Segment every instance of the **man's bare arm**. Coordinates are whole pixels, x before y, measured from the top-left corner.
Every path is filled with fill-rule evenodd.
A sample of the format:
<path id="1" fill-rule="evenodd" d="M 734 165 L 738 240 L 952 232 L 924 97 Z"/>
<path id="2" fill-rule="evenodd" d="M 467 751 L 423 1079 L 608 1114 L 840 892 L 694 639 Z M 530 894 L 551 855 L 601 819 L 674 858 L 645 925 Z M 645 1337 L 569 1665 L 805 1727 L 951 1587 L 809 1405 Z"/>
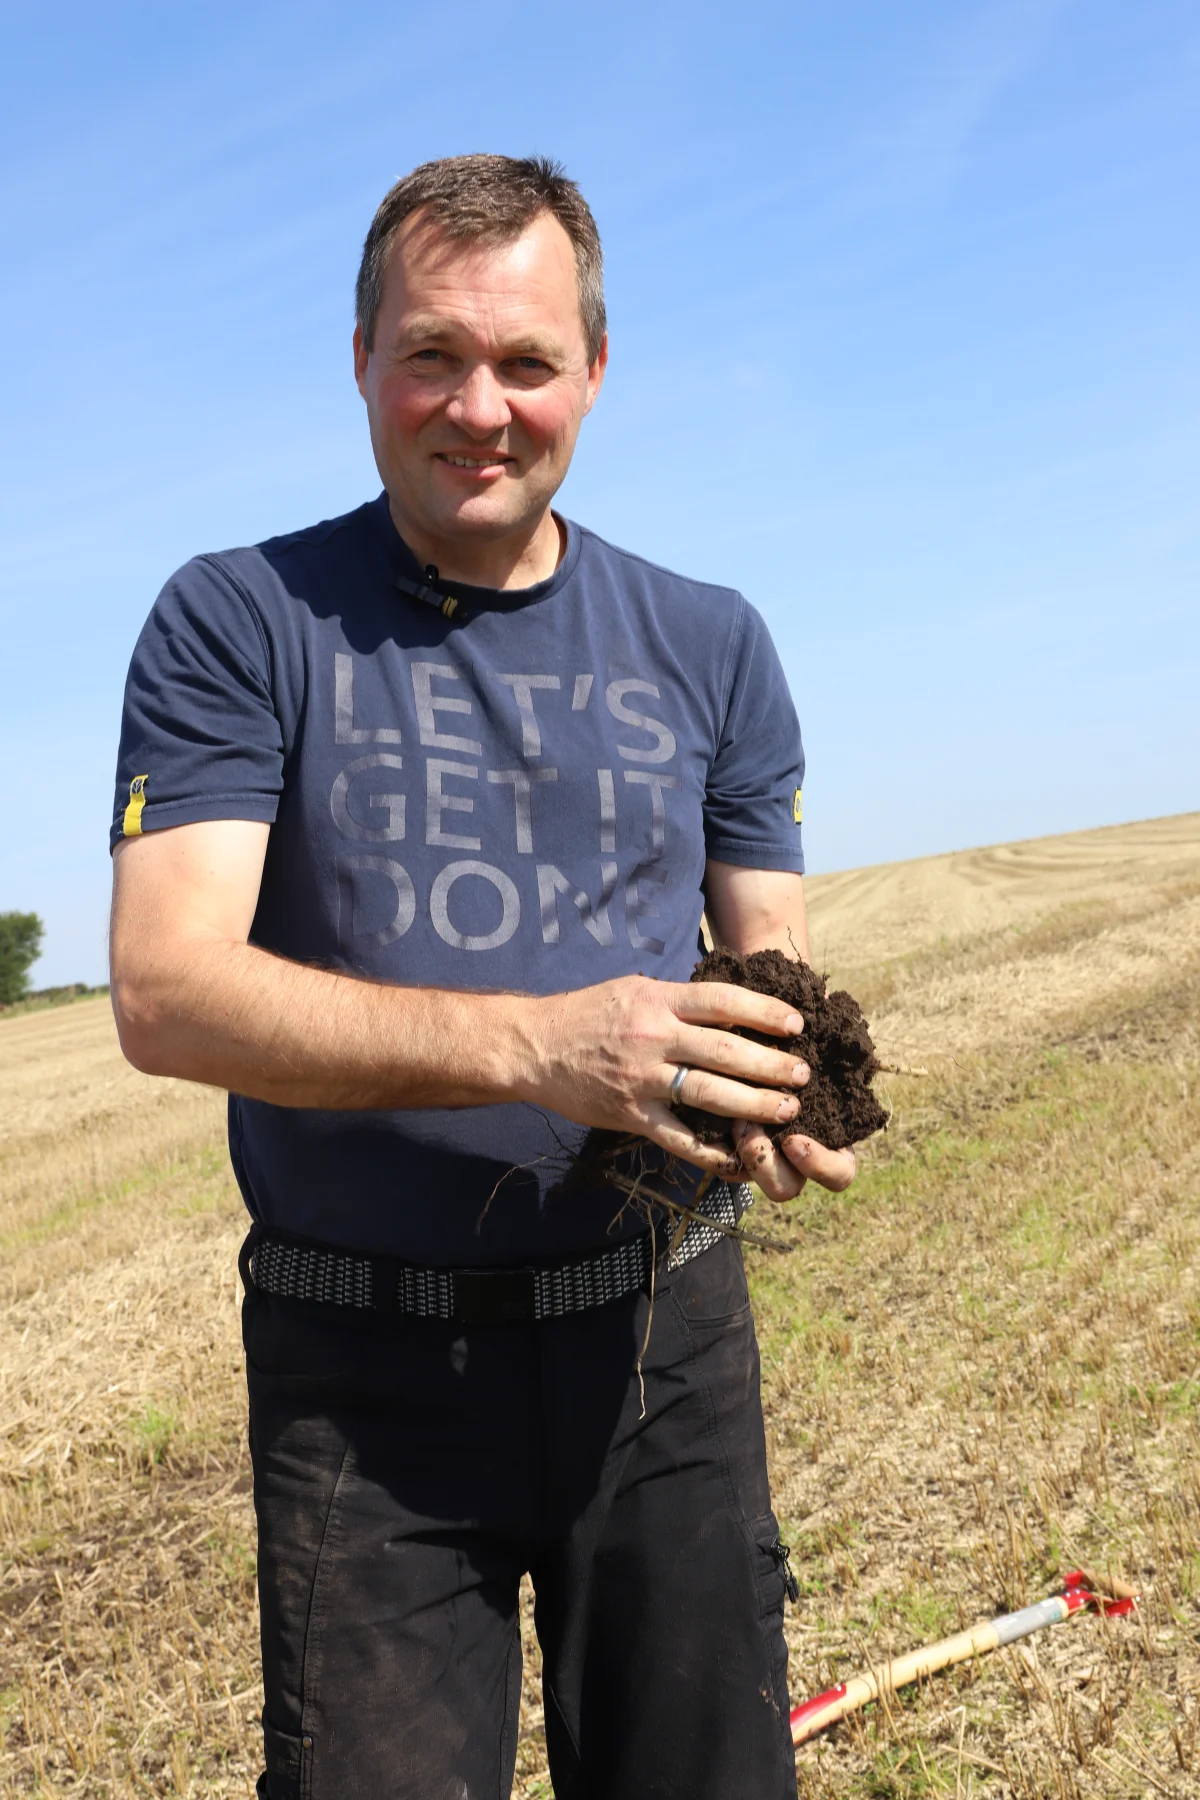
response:
<path id="1" fill-rule="evenodd" d="M 705 870 L 706 912 L 715 943 L 743 954 L 771 948 L 808 960 L 809 950 L 803 880 L 799 874 L 754 870 L 709 860 Z M 841 1191 L 853 1181 L 856 1165 L 853 1150 L 832 1151 L 801 1135 L 785 1138 L 781 1150 L 776 1149 L 759 1121 L 750 1120 L 734 1126 L 743 1168 L 770 1199 L 784 1201 L 795 1198 L 809 1178 L 834 1191 Z"/>
<path id="2" fill-rule="evenodd" d="M 774 948 L 807 961 L 810 954 L 803 877 L 793 873 L 756 870 L 711 860 L 707 861 L 705 879 L 706 912 L 716 943 L 742 954 Z"/>
<path id="3" fill-rule="evenodd" d="M 777 1124 L 795 1113 L 795 1099 L 778 1091 L 800 1080 L 794 1058 L 734 1036 L 722 1027 L 741 1023 L 781 1037 L 796 1031 L 795 1017 L 783 1003 L 720 984 L 693 986 L 629 977 L 561 995 L 482 994 L 382 985 L 287 961 L 248 943 L 268 842 L 268 827 L 243 820 L 181 826 L 125 840 L 116 854 L 111 942 L 113 1004 L 123 1049 L 134 1064 L 150 1073 L 180 1076 L 283 1105 L 343 1109 L 454 1107 L 520 1100 L 537 1102 L 581 1123 L 642 1135 L 703 1168 L 725 1168 L 722 1151 L 697 1142 L 666 1104 L 678 1065 L 692 1069 L 686 1098 L 730 1117 Z"/>

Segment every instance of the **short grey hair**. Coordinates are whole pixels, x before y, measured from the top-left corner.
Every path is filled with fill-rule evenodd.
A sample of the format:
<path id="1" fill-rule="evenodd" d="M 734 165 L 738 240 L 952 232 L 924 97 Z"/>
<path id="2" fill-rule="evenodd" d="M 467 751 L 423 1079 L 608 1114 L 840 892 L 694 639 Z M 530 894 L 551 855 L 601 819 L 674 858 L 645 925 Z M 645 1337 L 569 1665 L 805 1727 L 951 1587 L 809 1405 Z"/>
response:
<path id="1" fill-rule="evenodd" d="M 390 188 L 379 206 L 365 240 L 356 285 L 356 317 L 368 352 L 372 350 L 387 264 L 398 231 L 405 219 L 418 210 L 450 237 L 464 241 L 499 244 L 514 242 L 541 213 L 550 213 L 566 231 L 574 251 L 581 318 L 590 362 L 598 356 L 606 330 L 602 251 L 595 220 L 576 183 L 566 176 L 561 164 L 542 156 L 519 158 L 483 153 L 439 159 L 420 165 Z"/>

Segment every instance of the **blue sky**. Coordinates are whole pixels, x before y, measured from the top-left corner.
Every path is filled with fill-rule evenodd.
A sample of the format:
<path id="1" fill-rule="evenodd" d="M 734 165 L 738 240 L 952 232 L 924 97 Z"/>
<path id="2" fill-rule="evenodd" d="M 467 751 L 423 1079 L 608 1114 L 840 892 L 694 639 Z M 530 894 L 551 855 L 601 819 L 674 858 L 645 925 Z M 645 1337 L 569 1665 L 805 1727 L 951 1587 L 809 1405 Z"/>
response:
<path id="1" fill-rule="evenodd" d="M 654 559 L 743 589 L 770 621 L 806 728 L 806 848 L 815 871 L 1200 807 L 1200 307 L 1200 15 L 1188 0 L 921 0 L 772 5 L 387 5 L 15 5 L 0 10 L 0 206 L 6 275 L 0 295 L 0 607 L 5 674 L 0 763 L 11 819 L 0 856 L 0 907 L 36 908 L 49 928 L 37 982 L 103 979 L 111 775 L 125 666 L 140 623 L 169 571 L 198 550 L 245 542 L 347 509 L 378 489 L 349 355 L 352 282 L 363 233 L 382 191 L 417 160 L 474 148 L 559 155 L 590 198 L 605 240 L 613 350 L 608 383 L 560 500 L 564 511 Z"/>

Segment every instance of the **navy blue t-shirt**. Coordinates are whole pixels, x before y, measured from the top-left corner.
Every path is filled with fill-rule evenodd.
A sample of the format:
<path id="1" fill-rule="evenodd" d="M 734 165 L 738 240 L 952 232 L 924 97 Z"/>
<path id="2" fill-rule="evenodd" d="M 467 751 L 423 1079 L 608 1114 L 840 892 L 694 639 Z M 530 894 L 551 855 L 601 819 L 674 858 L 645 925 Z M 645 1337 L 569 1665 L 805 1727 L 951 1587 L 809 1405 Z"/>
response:
<path id="1" fill-rule="evenodd" d="M 803 755 L 794 705 L 763 621 L 739 594 L 669 573 L 570 524 L 564 560 L 549 580 L 519 592 L 455 587 L 466 620 L 450 620 L 395 585 L 421 576 L 381 497 L 345 516 L 253 547 L 195 558 L 168 582 L 143 629 L 132 660 L 125 700 L 112 837 L 206 820 L 251 819 L 272 825 L 251 941 L 286 958 L 395 985 L 556 993 L 632 973 L 685 981 L 696 962 L 705 858 L 766 870 L 803 871 L 799 824 Z M 533 1105 L 362 1112 L 292 1109 L 231 1095 L 231 1158 L 251 1214 L 268 1225 L 331 1243 L 439 1265 L 506 1265 L 604 1244 L 622 1199 L 611 1188 L 560 1184 L 584 1129 Z"/>

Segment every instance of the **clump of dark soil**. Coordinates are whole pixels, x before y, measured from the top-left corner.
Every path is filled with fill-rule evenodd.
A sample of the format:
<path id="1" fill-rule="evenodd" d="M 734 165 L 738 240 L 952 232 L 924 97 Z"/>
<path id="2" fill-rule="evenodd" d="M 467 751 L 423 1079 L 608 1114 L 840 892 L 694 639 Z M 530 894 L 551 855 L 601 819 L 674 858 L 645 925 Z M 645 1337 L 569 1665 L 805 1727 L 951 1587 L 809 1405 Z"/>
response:
<path id="1" fill-rule="evenodd" d="M 798 1132 L 831 1149 L 843 1149 L 886 1127 L 887 1115 L 869 1085 L 879 1068 L 865 1018 L 857 1002 L 846 990 L 827 991 L 825 980 L 809 965 L 778 950 L 757 951 L 745 956 L 726 950 L 716 950 L 703 957 L 691 977 L 692 981 L 717 981 L 751 989 L 783 1000 L 803 1016 L 804 1028 L 799 1038 L 783 1039 L 738 1027 L 735 1034 L 784 1050 L 807 1063 L 812 1073 L 808 1083 L 795 1091 L 800 1102 L 797 1117 L 768 1133 L 775 1143 Z M 675 1112 L 704 1143 L 732 1145 L 729 1119 L 681 1104 Z"/>

